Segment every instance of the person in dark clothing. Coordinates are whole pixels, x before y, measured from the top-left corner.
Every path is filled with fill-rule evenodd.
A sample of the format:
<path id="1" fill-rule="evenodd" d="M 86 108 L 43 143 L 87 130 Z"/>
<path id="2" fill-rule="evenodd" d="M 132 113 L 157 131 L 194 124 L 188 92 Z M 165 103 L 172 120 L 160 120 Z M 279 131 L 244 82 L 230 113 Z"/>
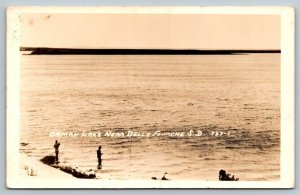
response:
<path id="1" fill-rule="evenodd" d="M 227 174 L 225 170 L 221 169 L 219 172 L 219 180 L 222 181 L 239 181 L 239 178 L 235 178 L 234 174 L 232 177 L 231 174 Z"/>
<path id="2" fill-rule="evenodd" d="M 97 151 L 98 164 L 98 168 L 101 169 L 102 167 L 102 155 L 103 153 L 101 151 L 101 147 L 100 145 Z"/>
<path id="3" fill-rule="evenodd" d="M 59 150 L 60 143 L 56 140 L 54 145 L 55 151 L 55 159 L 57 163 L 59 160 L 58 158 Z"/>

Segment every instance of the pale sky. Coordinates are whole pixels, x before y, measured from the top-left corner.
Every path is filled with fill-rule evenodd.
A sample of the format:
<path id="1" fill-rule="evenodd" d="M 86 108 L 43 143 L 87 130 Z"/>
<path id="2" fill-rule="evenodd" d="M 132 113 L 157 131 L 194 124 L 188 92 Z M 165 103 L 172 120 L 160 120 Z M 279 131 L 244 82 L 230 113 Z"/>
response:
<path id="1" fill-rule="evenodd" d="M 26 47 L 89 48 L 141 48 L 145 49 L 150 48 L 183 49 L 280 49 L 280 15 L 249 15 L 199 14 L 195 15 L 189 14 L 106 14 L 27 14 L 21 16 L 21 46 Z"/>

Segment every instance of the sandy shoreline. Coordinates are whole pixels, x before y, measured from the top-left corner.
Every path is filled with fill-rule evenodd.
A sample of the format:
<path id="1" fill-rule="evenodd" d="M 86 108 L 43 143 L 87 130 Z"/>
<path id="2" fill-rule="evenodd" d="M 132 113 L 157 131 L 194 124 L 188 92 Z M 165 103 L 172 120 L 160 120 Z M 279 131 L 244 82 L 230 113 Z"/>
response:
<path id="1" fill-rule="evenodd" d="M 76 179 L 76 178 L 69 174 L 52 167 L 44 164 L 42 162 L 29 157 L 25 154 L 20 153 L 20 171 L 21 177 L 23 177 L 35 179 L 47 179 L 51 178 L 70 179 Z"/>
<path id="2" fill-rule="evenodd" d="M 20 161 L 19 167 L 20 173 L 19 177 L 10 178 L 10 181 L 6 184 L 10 188 L 56 188 L 85 188 L 95 189 L 97 188 L 108 189 L 145 188 L 181 188 L 184 184 L 185 188 L 208 188 L 208 186 L 216 188 L 232 188 L 237 186 L 237 182 L 224 182 L 216 181 L 182 180 L 168 180 L 170 181 L 148 179 L 128 180 L 111 179 L 110 177 L 103 177 L 95 179 L 80 179 L 53 167 L 47 165 L 36 159 L 29 157 L 24 153 L 19 155 Z M 256 188 L 262 187 L 263 188 L 273 187 L 273 186 L 278 184 L 278 181 L 274 182 L 254 182 Z M 243 182 L 239 181 L 238 186 L 242 188 L 248 188 L 249 186 L 253 186 L 253 182 Z M 32 170 L 37 175 L 33 176 L 30 176 L 28 170 Z M 27 171 L 25 168 L 27 167 Z"/>
<path id="3" fill-rule="evenodd" d="M 158 188 L 163 187 L 162 184 L 166 184 L 170 181 L 154 180 L 125 180 L 111 179 L 107 173 L 95 179 L 85 179 L 77 178 L 68 173 L 53 167 L 45 164 L 38 160 L 28 156 L 24 153 L 20 153 L 19 156 L 20 163 L 19 165 L 20 177 L 15 178 L 15 181 L 13 185 L 8 184 L 8 187 L 15 187 L 16 182 L 18 184 L 18 188 L 84 188 L 131 188 L 134 186 L 137 188 L 144 188 L 142 187 L 151 188 Z M 33 175 L 29 174 L 33 173 Z"/>

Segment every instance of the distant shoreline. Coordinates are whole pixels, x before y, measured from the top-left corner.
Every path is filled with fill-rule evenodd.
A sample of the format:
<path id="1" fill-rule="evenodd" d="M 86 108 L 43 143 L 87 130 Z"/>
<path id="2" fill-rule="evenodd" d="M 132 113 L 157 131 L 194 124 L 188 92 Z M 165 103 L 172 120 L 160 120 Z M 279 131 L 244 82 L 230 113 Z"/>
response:
<path id="1" fill-rule="evenodd" d="M 251 53 L 281 53 L 281 50 L 198 50 L 190 49 L 192 50 L 176 49 L 95 49 L 61 48 L 57 48 L 35 47 L 20 47 L 20 51 L 31 51 L 30 55 L 233 55 Z"/>

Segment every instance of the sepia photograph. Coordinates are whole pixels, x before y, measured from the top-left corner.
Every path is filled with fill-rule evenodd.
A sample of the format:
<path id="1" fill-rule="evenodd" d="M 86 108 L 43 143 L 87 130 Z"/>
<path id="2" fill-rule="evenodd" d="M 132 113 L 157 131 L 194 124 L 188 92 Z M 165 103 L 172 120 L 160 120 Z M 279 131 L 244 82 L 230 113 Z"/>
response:
<path id="1" fill-rule="evenodd" d="M 7 185 L 11 188 L 292 188 L 294 183 L 294 9 L 285 7 L 117 7 L 10 7 L 7 14 Z"/>

